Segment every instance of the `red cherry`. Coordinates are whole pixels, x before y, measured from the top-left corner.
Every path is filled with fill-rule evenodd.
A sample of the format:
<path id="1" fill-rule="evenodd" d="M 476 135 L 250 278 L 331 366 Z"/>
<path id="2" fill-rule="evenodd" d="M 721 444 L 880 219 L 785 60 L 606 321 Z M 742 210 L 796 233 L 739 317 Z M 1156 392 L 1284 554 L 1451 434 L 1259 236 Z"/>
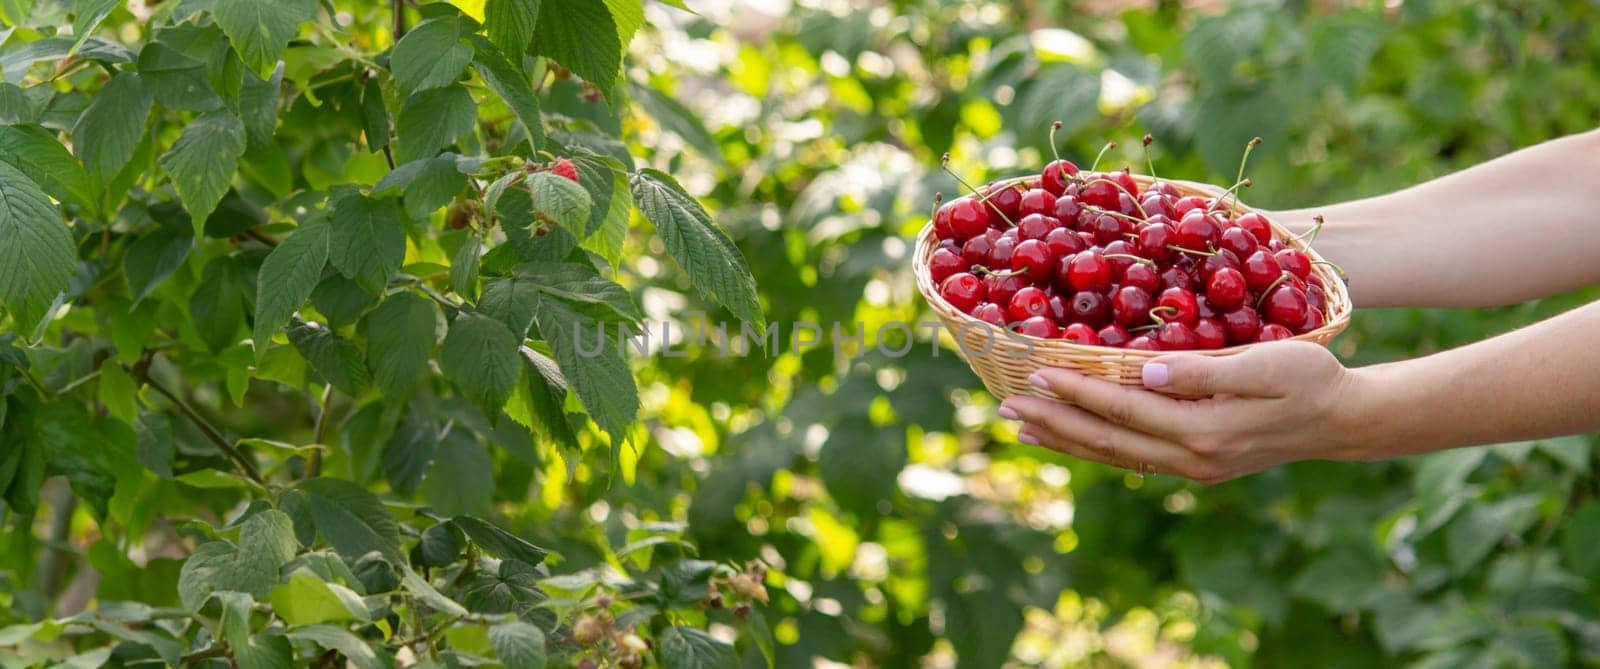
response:
<path id="1" fill-rule="evenodd" d="M 1019 240 L 1042 239 L 1052 230 L 1063 227 L 1060 221 L 1052 216 L 1041 214 L 1029 214 L 1022 217 L 1017 226 Z"/>
<path id="2" fill-rule="evenodd" d="M 1274 257 L 1282 268 L 1303 280 L 1310 276 L 1312 266 L 1308 256 L 1297 249 L 1287 248 L 1274 253 Z"/>
<path id="3" fill-rule="evenodd" d="M 1256 212 L 1249 212 L 1237 218 L 1234 223 L 1251 234 L 1259 244 L 1266 245 L 1272 241 L 1271 227 L 1266 218 Z"/>
<path id="4" fill-rule="evenodd" d="M 1165 290 L 1174 288 L 1188 290 L 1193 287 L 1193 278 L 1183 269 L 1176 266 L 1171 266 L 1161 272 L 1160 276 L 1161 282 L 1160 287 Z"/>
<path id="5" fill-rule="evenodd" d="M 1026 320 L 1036 316 L 1048 316 L 1050 308 L 1047 297 L 1043 290 L 1029 285 L 1017 291 L 1010 300 L 1007 312 L 1008 319 L 1013 322 Z"/>
<path id="6" fill-rule="evenodd" d="M 1326 313 L 1327 307 L 1325 292 L 1321 287 L 1313 285 L 1307 291 L 1307 298 L 1308 306 L 1312 309 L 1319 312 Z"/>
<path id="7" fill-rule="evenodd" d="M 1015 235 L 1003 234 L 995 240 L 990 251 L 987 266 L 992 269 L 1003 269 L 1011 267 L 1013 255 L 1018 242 Z M 1013 232 L 1008 229 L 1008 233 Z"/>
<path id="8" fill-rule="evenodd" d="M 1107 214 L 1102 214 L 1093 219 L 1092 230 L 1095 234 L 1097 244 L 1103 245 L 1122 240 L 1124 234 L 1133 231 L 1132 223 L 1125 219 Z"/>
<path id="9" fill-rule="evenodd" d="M 1209 277 L 1215 272 L 1221 269 L 1238 269 L 1240 265 L 1237 257 L 1230 251 L 1223 249 L 1219 249 L 1211 255 L 1203 257 L 1199 264 L 1197 273 L 1202 282 L 1209 281 Z"/>
<path id="10" fill-rule="evenodd" d="M 1041 174 L 1040 184 L 1043 189 L 1058 197 L 1064 193 L 1071 178 L 1079 172 L 1079 168 L 1071 161 L 1058 159 L 1046 165 Z"/>
<path id="11" fill-rule="evenodd" d="M 1216 320 L 1207 318 L 1201 318 L 1193 329 L 1196 340 L 1196 347 L 1200 349 L 1211 350 L 1224 348 L 1227 344 L 1227 334 L 1222 324 Z"/>
<path id="12" fill-rule="evenodd" d="M 1187 250 L 1204 252 L 1215 246 L 1220 237 L 1220 231 L 1214 219 L 1196 211 L 1185 214 L 1174 230 L 1173 243 L 1177 246 Z"/>
<path id="13" fill-rule="evenodd" d="M 971 314 L 973 317 L 988 323 L 997 327 L 1005 327 L 1006 321 L 1004 310 L 1000 306 L 990 302 L 984 302 L 976 307 Z"/>
<path id="14" fill-rule="evenodd" d="M 1170 217 L 1172 214 L 1172 208 L 1167 198 L 1157 193 L 1149 193 L 1141 199 L 1141 206 L 1143 214 L 1148 218 L 1159 216 Z"/>
<path id="15" fill-rule="evenodd" d="M 1126 287 L 1137 287 L 1152 295 L 1159 291 L 1160 285 L 1160 278 L 1153 265 L 1146 263 L 1133 263 L 1126 268 L 1120 277 L 1121 283 Z"/>
<path id="16" fill-rule="evenodd" d="M 1158 314 L 1162 320 L 1191 326 L 1198 320 L 1198 306 L 1194 294 L 1187 289 L 1177 288 L 1170 288 L 1163 291 L 1156 301 L 1156 308 L 1169 307 Z"/>
<path id="17" fill-rule="evenodd" d="M 1126 193 L 1119 193 L 1117 211 L 1125 215 L 1134 215 L 1140 211 L 1139 204 L 1135 197 Z"/>
<path id="18" fill-rule="evenodd" d="M 1173 206 L 1173 216 L 1180 219 L 1186 216 L 1189 212 L 1197 209 L 1203 211 L 1206 206 L 1206 200 L 1198 196 L 1187 196 L 1179 199 Z"/>
<path id="19" fill-rule="evenodd" d="M 935 212 L 933 219 L 935 236 L 942 240 L 953 239 L 956 235 L 951 226 L 951 214 L 956 203 L 953 201 L 941 205 Z"/>
<path id="20" fill-rule="evenodd" d="M 1076 197 L 1072 196 L 1062 196 L 1057 199 L 1054 207 L 1051 213 L 1059 220 L 1068 225 L 1075 224 L 1083 208 Z"/>
<path id="21" fill-rule="evenodd" d="M 1084 204 L 1108 210 L 1115 210 L 1118 206 L 1118 195 L 1122 192 L 1108 176 L 1096 174 L 1088 176 L 1086 182 L 1077 195 L 1080 202 Z"/>
<path id="22" fill-rule="evenodd" d="M 1275 323 L 1269 323 L 1262 327 L 1257 337 L 1256 341 L 1261 342 L 1268 342 L 1289 339 L 1294 336 L 1292 331 L 1288 328 Z"/>
<path id="23" fill-rule="evenodd" d="M 1128 171 L 1125 170 L 1114 174 L 1113 179 L 1120 187 L 1121 191 L 1127 194 L 1133 195 L 1138 193 L 1138 184 Z"/>
<path id="24" fill-rule="evenodd" d="M 1150 313 L 1154 301 L 1151 294 L 1139 288 L 1131 286 L 1124 286 L 1115 292 L 1111 300 L 1112 315 L 1115 322 L 1120 325 L 1131 328 L 1150 322 L 1151 318 Z"/>
<path id="25" fill-rule="evenodd" d="M 1074 290 L 1086 292 L 1102 291 L 1111 284 L 1111 265 L 1099 251 L 1091 249 L 1074 255 L 1067 262 L 1068 282 Z"/>
<path id="26" fill-rule="evenodd" d="M 1101 344 L 1105 346 L 1116 347 L 1123 346 L 1133 337 L 1126 329 L 1119 325 L 1115 324 L 1111 324 L 1099 330 L 1097 334 Z"/>
<path id="27" fill-rule="evenodd" d="M 1000 232 L 991 229 L 988 233 L 968 239 L 961 247 L 961 257 L 968 266 L 981 265 L 988 265 L 991 261 L 991 256 L 995 243 L 1000 237 Z"/>
<path id="28" fill-rule="evenodd" d="M 1072 323 L 1064 328 L 1061 338 L 1080 345 L 1093 346 L 1101 345 L 1101 340 L 1094 328 L 1084 323 Z"/>
<path id="29" fill-rule="evenodd" d="M 1058 258 L 1064 258 L 1086 249 L 1088 247 L 1077 233 L 1064 227 L 1053 228 L 1043 239 L 1052 254 Z"/>
<path id="30" fill-rule="evenodd" d="M 945 300 L 960 311 L 969 313 L 984 299 L 986 292 L 984 281 L 969 273 L 962 272 L 948 277 L 941 285 L 940 291 Z"/>
<path id="31" fill-rule="evenodd" d="M 1047 315 L 1053 320 L 1058 323 L 1069 322 L 1070 318 L 1067 308 L 1067 300 L 1060 295 L 1051 293 L 1048 298 L 1048 310 Z"/>
<path id="32" fill-rule="evenodd" d="M 1265 250 L 1259 250 L 1245 259 L 1241 266 L 1241 270 L 1251 291 L 1259 293 L 1275 282 L 1283 274 L 1283 270 L 1274 256 Z"/>
<path id="33" fill-rule="evenodd" d="M 954 253 L 959 253 L 961 249 L 961 245 L 954 239 L 941 239 L 935 247 L 936 251 L 942 249 L 950 251 Z"/>
<path id="34" fill-rule="evenodd" d="M 991 212 L 988 207 L 971 198 L 963 198 L 952 203 L 953 207 L 950 214 L 950 226 L 955 238 L 960 239 L 968 239 L 982 234 L 989 228 L 991 220 Z"/>
<path id="35" fill-rule="evenodd" d="M 1181 196 L 1181 193 L 1173 183 L 1165 181 L 1152 182 L 1146 192 L 1157 192 L 1169 198 L 1175 199 Z"/>
<path id="36" fill-rule="evenodd" d="M 1037 239 L 1028 239 L 1019 243 L 1012 254 L 1010 268 L 1015 271 L 1022 272 L 1031 283 L 1043 284 L 1051 278 L 1051 267 L 1055 259 L 1048 247 L 1044 242 Z"/>
<path id="37" fill-rule="evenodd" d="M 1326 323 L 1323 314 L 1319 311 L 1315 309 L 1307 309 L 1305 320 L 1294 329 L 1297 334 L 1304 334 L 1319 329 Z"/>
<path id="38" fill-rule="evenodd" d="M 1160 346 L 1161 350 L 1194 350 L 1197 346 L 1197 337 L 1195 331 L 1189 326 L 1182 323 L 1170 322 L 1156 329 L 1156 341 Z"/>
<path id="39" fill-rule="evenodd" d="M 1228 227 L 1222 231 L 1219 242 L 1219 248 L 1230 251 L 1238 258 L 1247 258 L 1257 250 L 1259 245 L 1255 238 L 1251 233 L 1240 227 Z"/>
<path id="40" fill-rule="evenodd" d="M 1170 225 L 1170 220 L 1160 215 L 1153 215 L 1144 226 L 1139 229 L 1137 241 L 1142 255 L 1158 262 L 1167 262 L 1173 253 L 1169 247 L 1173 242 L 1173 231 Z"/>
<path id="41" fill-rule="evenodd" d="M 1292 285 L 1280 285 L 1268 292 L 1261 309 L 1266 321 L 1290 327 L 1300 327 L 1306 320 L 1309 307 L 1304 293 Z"/>
<path id="42" fill-rule="evenodd" d="M 1099 245 L 1093 232 L 1089 230 L 1083 230 L 1081 229 L 1076 232 L 1084 242 L 1086 247 L 1090 247 Z"/>
<path id="43" fill-rule="evenodd" d="M 1206 285 L 1206 296 L 1209 303 L 1217 308 L 1228 310 L 1243 304 L 1247 296 L 1247 284 L 1244 276 L 1239 270 L 1231 268 L 1222 268 L 1212 273 Z"/>
<path id="44" fill-rule="evenodd" d="M 997 304 L 1008 305 L 1013 296 L 1021 289 L 1030 285 L 1026 279 L 1019 275 L 1001 275 L 991 274 L 985 277 L 985 281 L 988 299 Z"/>
<path id="45" fill-rule="evenodd" d="M 1006 219 L 1017 221 L 1020 216 L 1019 211 L 1023 192 L 1013 186 L 992 185 L 985 190 L 988 195 L 987 202 L 1000 212 Z"/>
<path id="46" fill-rule="evenodd" d="M 1200 319 L 1215 319 L 1218 314 L 1215 307 L 1209 301 L 1204 294 L 1197 294 L 1196 298 L 1197 306 L 1197 313 Z"/>
<path id="47" fill-rule="evenodd" d="M 1136 249 L 1126 241 L 1116 240 L 1106 245 L 1102 252 L 1111 266 L 1113 279 L 1120 278 L 1130 266 L 1136 264 Z"/>
<path id="48" fill-rule="evenodd" d="M 1158 351 L 1162 350 L 1160 346 L 1155 339 L 1151 338 L 1148 334 L 1143 334 L 1134 337 L 1125 343 L 1124 348 L 1132 350 L 1154 351 Z"/>
<path id="49" fill-rule="evenodd" d="M 1021 200 L 1018 212 L 1021 217 L 1036 213 L 1044 215 L 1053 215 L 1056 197 L 1044 189 L 1035 188 L 1025 191 L 1021 196 Z"/>
<path id="50" fill-rule="evenodd" d="M 1111 315 L 1108 301 L 1101 293 L 1088 291 L 1075 294 L 1067 306 L 1070 319 L 1075 322 L 1079 322 L 1098 328 L 1108 323 Z"/>
<path id="51" fill-rule="evenodd" d="M 942 284 L 948 278 L 957 273 L 965 271 L 970 265 L 964 261 L 960 255 L 941 248 L 934 253 L 929 262 L 931 276 L 935 284 Z"/>
<path id="52" fill-rule="evenodd" d="M 1059 328 L 1054 322 L 1043 316 L 1036 316 L 1023 320 L 1016 328 L 1017 332 L 1026 336 L 1041 338 L 1056 338 L 1059 333 Z"/>

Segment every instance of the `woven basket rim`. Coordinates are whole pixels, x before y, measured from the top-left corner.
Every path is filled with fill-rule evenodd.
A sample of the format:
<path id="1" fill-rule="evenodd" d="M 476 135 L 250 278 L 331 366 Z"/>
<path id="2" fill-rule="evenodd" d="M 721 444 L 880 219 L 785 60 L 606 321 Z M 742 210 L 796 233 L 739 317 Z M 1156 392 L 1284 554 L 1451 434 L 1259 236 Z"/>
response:
<path id="1" fill-rule="evenodd" d="M 1151 351 L 1074 343 L 1059 339 L 1043 339 L 1015 333 L 1006 333 L 1000 328 L 962 312 L 946 301 L 933 284 L 928 261 L 938 244 L 931 219 L 919 232 L 912 262 L 918 290 L 945 322 L 953 337 L 961 344 L 961 333 L 977 323 L 1006 339 L 1026 341 L 1030 357 L 1038 357 L 1039 351 L 1055 355 L 1083 354 L 1102 359 L 1111 356 L 1144 361 L 1174 352 L 1170 351 Z M 1312 273 L 1321 279 L 1327 299 L 1324 326 L 1295 336 L 1288 340 L 1308 341 L 1324 345 L 1348 326 L 1353 308 L 1345 283 L 1318 252 L 1278 223 L 1269 212 L 1251 207 L 1235 198 L 1229 209 L 1236 213 L 1257 213 L 1267 220 L 1274 237 L 1305 253 L 1312 260 Z M 1182 352 L 1213 356 L 1234 355 L 1261 342 L 1254 342 L 1217 349 L 1198 349 Z M 1159 180 L 1172 184 L 1183 194 L 1210 197 L 1216 195 L 1181 181 Z M 988 185 L 1035 185 L 1039 178 L 1035 175 L 997 180 Z M 1159 181 L 1147 175 L 1132 174 L 1141 187 Z M 963 344 L 957 350 L 965 357 L 968 353 Z M 970 194 L 957 199 L 971 199 Z"/>

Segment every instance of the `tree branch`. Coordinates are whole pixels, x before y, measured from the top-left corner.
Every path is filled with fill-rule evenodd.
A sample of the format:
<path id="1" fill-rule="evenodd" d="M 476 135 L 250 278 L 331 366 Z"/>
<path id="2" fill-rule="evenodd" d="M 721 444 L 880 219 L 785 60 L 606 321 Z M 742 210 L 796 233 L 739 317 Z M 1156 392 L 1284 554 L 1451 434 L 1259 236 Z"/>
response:
<path id="1" fill-rule="evenodd" d="M 184 401 L 149 375 L 147 365 L 135 368 L 137 378 L 170 400 L 176 409 L 200 429 L 202 433 L 239 466 L 242 471 L 248 478 L 265 487 L 266 482 L 253 461 L 238 449 L 224 437 L 221 431 L 187 405 Z"/>
<path id="2" fill-rule="evenodd" d="M 314 431 L 314 443 L 320 446 L 323 444 L 330 412 L 334 388 L 330 382 L 325 388 L 321 398 L 320 412 L 316 421 Z M 323 448 L 316 448 L 312 453 L 309 460 L 307 471 L 307 478 L 315 478 L 321 475 L 322 453 Z"/>

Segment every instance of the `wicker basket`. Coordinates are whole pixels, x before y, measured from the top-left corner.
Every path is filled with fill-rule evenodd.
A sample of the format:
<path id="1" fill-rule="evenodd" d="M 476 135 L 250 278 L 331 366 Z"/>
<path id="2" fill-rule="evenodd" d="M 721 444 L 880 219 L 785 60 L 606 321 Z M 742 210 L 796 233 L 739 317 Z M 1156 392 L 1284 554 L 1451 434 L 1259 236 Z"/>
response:
<path id="1" fill-rule="evenodd" d="M 1057 339 L 1041 339 L 1010 333 L 959 311 L 942 298 L 932 280 L 928 262 L 937 244 L 931 221 L 919 234 L 913 260 L 917 286 L 958 344 L 957 351 L 981 378 L 990 393 L 999 398 L 1023 394 L 1054 398 L 1028 382 L 1027 378 L 1040 368 L 1061 368 L 1127 385 L 1142 385 L 1142 365 L 1163 353 L 1109 347 L 1080 345 Z M 1301 241 L 1294 240 L 1288 231 L 1269 219 L 1274 236 L 1305 252 L 1313 262 L 1313 273 L 1320 277 L 1325 288 L 1327 307 L 1324 327 L 1292 338 L 1326 345 L 1348 325 L 1353 306 L 1343 281 L 1325 264 L 1318 263 L 1324 259 Z M 1219 191 L 1209 191 L 1177 181 L 1169 181 L 1185 195 L 1213 196 Z M 1246 345 L 1222 349 L 1192 351 L 1200 355 L 1223 356 L 1240 353 Z M 1034 185 L 1037 177 L 1023 177 L 1008 183 Z M 1134 175 L 1141 188 L 1152 182 L 1148 176 Z M 1235 202 L 1233 210 L 1240 213 L 1256 210 Z"/>

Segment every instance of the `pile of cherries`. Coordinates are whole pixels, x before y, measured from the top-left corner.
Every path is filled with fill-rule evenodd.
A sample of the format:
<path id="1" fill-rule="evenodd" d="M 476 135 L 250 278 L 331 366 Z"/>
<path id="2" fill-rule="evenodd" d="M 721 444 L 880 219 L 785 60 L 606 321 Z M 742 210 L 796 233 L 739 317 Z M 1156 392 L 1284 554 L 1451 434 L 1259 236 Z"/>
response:
<path id="1" fill-rule="evenodd" d="M 1056 159 L 1025 184 L 998 182 L 936 208 L 933 225 L 939 243 L 930 260 L 931 276 L 947 303 L 979 320 L 1032 337 L 1067 340 L 1079 344 L 1154 351 L 1206 349 L 1285 339 L 1323 327 L 1327 313 L 1328 295 L 1307 254 L 1272 235 L 1272 227 L 1260 213 L 1239 213 L 1226 201 L 1247 179 L 1215 199 L 1183 194 L 1173 184 L 1157 180 L 1142 189 L 1126 169 L 1114 172 L 1082 171 L 1071 161 Z"/>

